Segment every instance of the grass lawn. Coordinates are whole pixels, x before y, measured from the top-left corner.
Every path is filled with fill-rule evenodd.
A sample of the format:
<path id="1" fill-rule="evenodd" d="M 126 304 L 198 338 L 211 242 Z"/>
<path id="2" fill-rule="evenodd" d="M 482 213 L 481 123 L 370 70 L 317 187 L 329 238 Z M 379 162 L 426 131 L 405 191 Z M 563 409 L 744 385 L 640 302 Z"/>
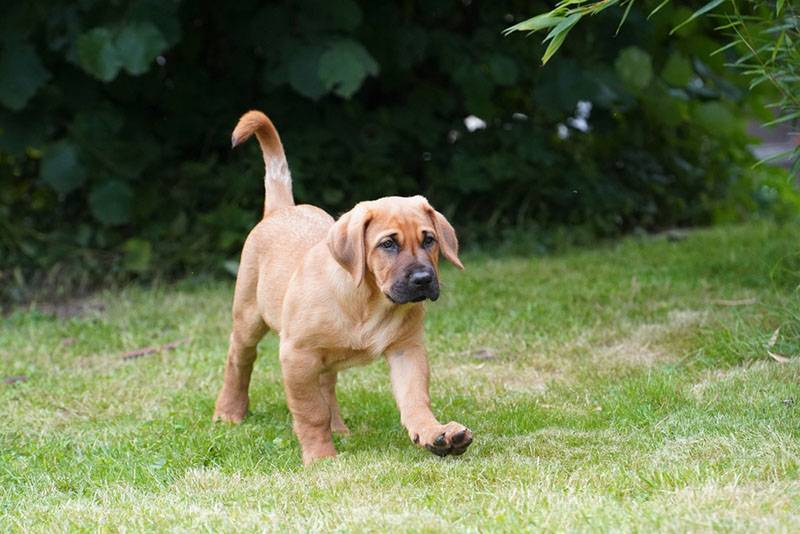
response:
<path id="1" fill-rule="evenodd" d="M 413 446 L 400 425 L 384 361 L 340 375 L 339 397 L 352 437 L 336 439 L 339 457 L 303 469 L 284 399 L 274 336 L 263 340 L 251 388 L 251 415 L 240 427 L 210 423 L 226 352 L 232 282 L 186 281 L 175 286 L 105 292 L 67 312 L 66 320 L 35 309 L 16 311 L 0 322 L 0 378 L 23 375 L 28 381 L 0 385 L 0 531 L 139 530 L 460 530 L 797 531 L 800 516 L 800 230 L 764 224 L 693 231 L 682 241 L 649 236 L 543 258 L 465 256 L 466 272 L 445 269 L 442 299 L 429 307 L 427 332 L 432 364 L 432 398 L 439 419 L 460 421 L 475 431 L 476 440 L 464 456 L 440 458 Z M 123 360 L 129 350 L 181 341 L 174 349 Z M 792 358 L 781 364 L 767 354 L 770 337 L 781 327 L 771 351 Z"/>

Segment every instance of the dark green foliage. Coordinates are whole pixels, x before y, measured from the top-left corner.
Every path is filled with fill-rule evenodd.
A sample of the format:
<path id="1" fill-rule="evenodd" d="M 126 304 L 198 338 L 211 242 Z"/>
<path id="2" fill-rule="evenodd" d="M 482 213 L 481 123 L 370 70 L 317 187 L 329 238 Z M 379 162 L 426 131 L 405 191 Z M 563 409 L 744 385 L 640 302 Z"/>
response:
<path id="1" fill-rule="evenodd" d="M 57 282 L 72 267 L 83 273 L 178 274 L 199 269 L 230 270 L 247 233 L 261 215 L 263 165 L 255 142 L 231 152 L 228 137 L 241 112 L 254 107 L 269 113 L 281 132 L 295 179 L 297 201 L 317 203 L 337 215 L 360 200 L 391 194 L 424 194 L 455 222 L 466 244 L 525 230 L 544 232 L 568 226 L 587 236 L 611 235 L 637 228 L 649 229 L 711 222 L 715 213 L 736 218 L 753 200 L 742 114 L 746 92 L 725 77 L 722 58 L 707 55 L 719 46 L 706 28 L 694 23 L 669 38 L 663 30 L 681 15 L 667 7 L 649 22 L 634 7 L 617 39 L 610 39 L 620 17 L 600 14 L 588 30 L 573 34 L 550 65 L 538 66 L 544 48 L 529 39 L 503 37 L 500 30 L 531 12 L 529 2 L 300 2 L 123 0 L 108 2 L 17 2 L 4 10 L 0 34 L 0 284 L 24 285 L 30 273 L 48 271 Z M 587 133 L 571 120 L 580 99 L 593 102 Z M 463 119 L 472 113 L 487 122 L 487 128 L 469 133 Z"/>
<path id="2" fill-rule="evenodd" d="M 12 110 L 21 110 L 39 89 L 49 79 L 49 74 L 42 64 L 33 47 L 28 43 L 7 39 L 0 55 L 0 104 Z"/>
<path id="3" fill-rule="evenodd" d="M 765 107 L 776 109 L 777 118 L 773 117 L 764 126 L 770 126 L 800 119 L 800 77 L 797 72 L 800 61 L 800 14 L 791 1 L 787 3 L 783 0 L 711 0 L 692 12 L 686 8 L 679 8 L 674 11 L 684 17 L 670 30 L 669 34 L 688 35 L 685 27 L 703 17 L 713 18 L 719 23 L 715 28 L 728 42 L 710 53 L 710 57 L 727 50 L 730 61 L 726 66 L 737 70 L 750 81 L 749 90 L 763 84 L 771 87 L 771 103 Z M 543 40 L 551 43 L 542 56 L 542 62 L 546 63 L 561 45 L 572 28 L 586 15 L 595 15 L 614 7 L 625 8 L 619 23 L 617 34 L 625 22 L 636 0 L 560 0 L 550 11 L 520 22 L 506 29 L 507 34 L 522 31 L 532 33 L 553 27 Z M 648 71 L 644 56 L 629 57 L 623 72 L 629 78 Z M 691 74 L 688 64 L 668 64 L 664 79 L 673 84 L 676 75 L 688 82 Z M 793 148 L 768 159 L 790 156 L 792 160 L 792 175 L 800 174 L 800 143 Z M 671 0 L 660 0 L 657 5 L 647 0 L 639 0 L 649 11 L 648 19 L 663 9 Z"/>

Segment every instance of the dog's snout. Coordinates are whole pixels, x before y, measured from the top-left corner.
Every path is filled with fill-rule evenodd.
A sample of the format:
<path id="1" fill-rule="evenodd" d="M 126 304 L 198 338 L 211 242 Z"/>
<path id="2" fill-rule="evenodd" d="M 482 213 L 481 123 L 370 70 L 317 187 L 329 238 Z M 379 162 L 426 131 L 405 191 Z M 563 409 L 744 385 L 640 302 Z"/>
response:
<path id="1" fill-rule="evenodd" d="M 409 276 L 409 282 L 416 286 L 425 286 L 430 285 L 433 279 L 433 273 L 426 269 L 413 271 Z"/>
<path id="2" fill-rule="evenodd" d="M 408 302 L 420 302 L 427 299 L 434 301 L 438 299 L 439 295 L 439 286 L 436 272 L 431 266 L 415 264 L 409 267 L 399 278 L 394 281 L 390 291 L 387 295 L 392 302 L 400 304 Z"/>

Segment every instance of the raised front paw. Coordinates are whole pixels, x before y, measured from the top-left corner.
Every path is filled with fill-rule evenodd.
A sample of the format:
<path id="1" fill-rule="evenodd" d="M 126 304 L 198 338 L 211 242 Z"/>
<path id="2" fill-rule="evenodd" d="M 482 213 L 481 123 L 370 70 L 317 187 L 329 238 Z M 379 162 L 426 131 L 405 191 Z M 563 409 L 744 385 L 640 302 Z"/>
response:
<path id="1" fill-rule="evenodd" d="M 464 453 L 473 440 L 473 434 L 467 427 L 455 422 L 451 422 L 444 425 L 439 425 L 421 433 L 416 433 L 412 435 L 413 441 L 417 444 L 424 447 L 434 454 L 441 457 L 449 455 L 460 455 Z"/>

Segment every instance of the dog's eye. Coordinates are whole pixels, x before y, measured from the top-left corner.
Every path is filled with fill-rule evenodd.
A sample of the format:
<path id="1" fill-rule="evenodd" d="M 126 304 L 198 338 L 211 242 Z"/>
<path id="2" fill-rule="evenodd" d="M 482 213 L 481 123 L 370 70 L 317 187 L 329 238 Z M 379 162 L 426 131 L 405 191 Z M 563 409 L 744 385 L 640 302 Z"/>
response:
<path id="1" fill-rule="evenodd" d="M 385 249 L 391 249 L 395 248 L 396 244 L 394 240 L 390 238 L 379 243 L 379 247 Z"/>
<path id="2" fill-rule="evenodd" d="M 434 244 L 436 240 L 435 239 L 432 235 L 428 234 L 423 238 L 422 245 L 424 248 L 428 248 Z"/>

